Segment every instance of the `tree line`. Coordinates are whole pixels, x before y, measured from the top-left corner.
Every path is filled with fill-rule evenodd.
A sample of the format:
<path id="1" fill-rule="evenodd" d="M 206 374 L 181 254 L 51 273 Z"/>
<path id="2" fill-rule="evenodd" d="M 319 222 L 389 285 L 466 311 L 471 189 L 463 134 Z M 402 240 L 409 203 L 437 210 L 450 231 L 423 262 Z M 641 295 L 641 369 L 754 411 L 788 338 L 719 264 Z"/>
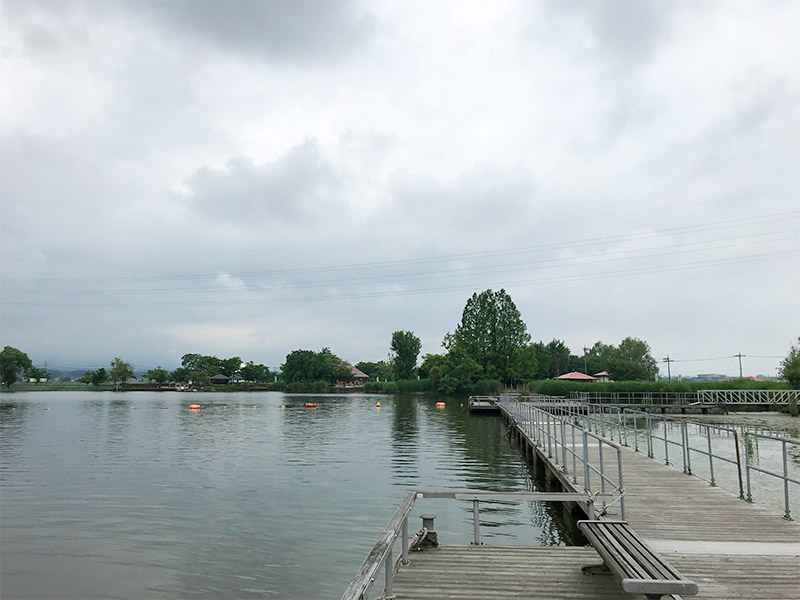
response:
<path id="1" fill-rule="evenodd" d="M 597 341 L 581 355 L 573 354 L 562 340 L 533 342 L 519 311 L 508 293 L 489 289 L 472 295 L 467 301 L 454 332 L 445 334 L 442 344 L 446 352 L 439 354 L 427 353 L 417 365 L 422 341 L 411 331 L 394 331 L 389 342 L 389 354 L 387 360 L 358 362 L 355 366 L 370 378 L 372 389 L 401 389 L 376 383 L 419 382 L 405 387 L 410 390 L 446 393 L 482 392 L 554 378 L 569 371 L 580 371 L 589 374 L 605 371 L 616 381 L 653 381 L 659 369 L 647 342 L 634 337 L 626 337 L 617 345 Z M 278 372 L 271 372 L 268 367 L 250 361 L 245 363 L 237 356 L 222 359 L 215 356 L 189 353 L 182 356 L 181 365 L 171 372 L 160 367 L 146 371 L 140 379 L 161 385 L 169 382 L 208 385 L 216 374 L 250 383 L 276 382 L 285 385 L 332 384 L 354 380 L 350 364 L 334 354 L 327 346 L 318 351 L 299 349 L 288 353 Z M 37 380 L 49 378 L 47 371 L 35 366 L 26 353 L 6 345 L 0 353 L 0 375 L 4 386 L 9 387 L 21 376 Z M 110 382 L 118 389 L 129 380 L 136 378 L 130 364 L 115 357 L 108 367 L 87 371 L 77 380 L 88 385 L 99 386 Z M 795 387 L 800 387 L 800 337 L 779 366 L 779 374 Z"/>

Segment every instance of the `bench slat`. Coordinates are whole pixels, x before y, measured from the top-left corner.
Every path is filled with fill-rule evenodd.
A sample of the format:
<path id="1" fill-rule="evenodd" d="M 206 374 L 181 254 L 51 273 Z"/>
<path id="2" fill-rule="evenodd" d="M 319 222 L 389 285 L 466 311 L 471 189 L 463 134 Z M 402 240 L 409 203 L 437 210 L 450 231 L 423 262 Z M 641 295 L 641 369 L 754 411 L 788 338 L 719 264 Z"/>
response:
<path id="1" fill-rule="evenodd" d="M 637 565 L 630 555 L 613 542 L 613 538 L 608 535 L 608 531 L 604 529 L 594 528 L 585 528 L 581 527 L 581 529 L 604 561 L 607 565 L 615 574 L 619 579 L 632 578 L 648 578 L 647 572 L 642 568 Z"/>
<path id="2" fill-rule="evenodd" d="M 579 527 L 611 571 L 617 576 L 624 591 L 631 593 L 651 594 L 655 595 L 680 594 L 694 595 L 698 593 L 698 587 L 694 582 L 685 578 L 641 540 L 626 521 L 607 521 L 578 521 Z"/>
<path id="3" fill-rule="evenodd" d="M 654 575 L 654 579 L 684 579 L 684 577 L 674 568 L 653 551 L 640 539 L 635 534 L 630 528 L 619 528 L 619 537 L 638 549 L 641 555 L 652 567 L 652 571 Z"/>

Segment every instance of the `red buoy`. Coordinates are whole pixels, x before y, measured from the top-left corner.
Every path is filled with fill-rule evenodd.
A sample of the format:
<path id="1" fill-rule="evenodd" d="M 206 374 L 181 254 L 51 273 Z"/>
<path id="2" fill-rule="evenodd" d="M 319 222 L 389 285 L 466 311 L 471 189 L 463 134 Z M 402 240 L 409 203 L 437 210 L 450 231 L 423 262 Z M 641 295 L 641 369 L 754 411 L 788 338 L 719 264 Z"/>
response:
<path id="1" fill-rule="evenodd" d="M 312 403 L 308 402 L 310 403 L 305 403 L 305 407 L 308 408 L 313 408 L 317 406 L 317 404 L 316 403 Z"/>
<path id="2" fill-rule="evenodd" d="M 189 407 L 190 410 L 197 410 L 201 408 L 202 407 L 198 404 L 193 404 L 189 405 Z"/>

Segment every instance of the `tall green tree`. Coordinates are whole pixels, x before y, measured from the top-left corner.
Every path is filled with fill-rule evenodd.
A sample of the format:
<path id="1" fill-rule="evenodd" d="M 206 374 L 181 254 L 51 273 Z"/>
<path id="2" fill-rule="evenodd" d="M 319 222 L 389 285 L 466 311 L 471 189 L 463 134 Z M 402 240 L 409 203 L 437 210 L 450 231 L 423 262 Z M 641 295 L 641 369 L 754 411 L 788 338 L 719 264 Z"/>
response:
<path id="1" fill-rule="evenodd" d="M 447 360 L 446 355 L 434 354 L 425 354 L 419 368 L 419 376 L 424 379 L 430 379 L 434 390 L 439 390 L 439 383 L 442 378 Z"/>
<path id="2" fill-rule="evenodd" d="M 412 379 L 421 347 L 421 340 L 410 331 L 395 331 L 392 335 L 390 348 L 391 350 L 391 361 L 394 369 L 395 379 Z"/>
<path id="3" fill-rule="evenodd" d="M 512 354 L 509 366 L 509 373 L 512 384 L 527 380 L 535 379 L 538 371 L 538 361 L 536 348 L 532 345 L 526 345 L 526 346 L 515 348 Z"/>
<path id="4" fill-rule="evenodd" d="M 236 356 L 227 359 L 219 360 L 219 372 L 224 375 L 231 377 L 236 374 L 239 373 L 242 365 L 242 361 L 240 357 Z"/>
<path id="5" fill-rule="evenodd" d="M 111 368 L 109 372 L 109 377 L 117 390 L 119 390 L 121 385 L 125 383 L 130 378 L 134 377 L 131 365 L 117 357 L 110 363 Z"/>
<path id="6" fill-rule="evenodd" d="M 653 380 L 658 372 L 658 366 L 656 360 L 652 357 L 649 344 L 641 339 L 630 337 L 626 337 L 620 344 L 613 353 L 612 357 L 609 361 L 609 370 L 613 378 L 619 381 L 626 380 Z"/>
<path id="7" fill-rule="evenodd" d="M 158 368 L 148 370 L 143 377 L 149 381 L 155 382 L 161 385 L 167 382 L 169 378 L 169 373 L 164 369 L 159 366 Z"/>
<path id="8" fill-rule="evenodd" d="M 260 364 L 255 364 L 250 360 L 245 366 L 241 367 L 240 372 L 241 375 L 244 380 L 250 382 L 263 382 L 272 381 L 272 376 L 267 366 Z"/>
<path id="9" fill-rule="evenodd" d="M 779 368 L 779 375 L 788 381 L 795 388 L 800 389 L 800 337 L 798 337 L 797 344 L 792 346 L 786 358 L 781 361 Z"/>
<path id="10" fill-rule="evenodd" d="M 554 339 L 547 344 L 547 351 L 549 360 L 548 371 L 548 377 L 552 379 L 568 372 L 570 363 L 570 350 L 562 340 Z"/>
<path id="11" fill-rule="evenodd" d="M 355 366 L 374 380 L 378 380 L 389 381 L 394 375 L 392 365 L 386 361 L 368 362 L 370 361 L 360 361 Z"/>
<path id="12" fill-rule="evenodd" d="M 445 335 L 444 346 L 450 351 L 457 349 L 481 368 L 485 378 L 499 379 L 508 384 L 511 380 L 510 361 L 515 349 L 523 347 L 530 341 L 530 336 L 514 302 L 504 289 L 494 292 L 490 289 L 469 298 L 463 311 L 461 321 L 453 333 Z"/>
<path id="13" fill-rule="evenodd" d="M 220 359 L 214 356 L 202 355 L 195 353 L 187 353 L 182 358 L 181 367 L 185 369 L 187 373 L 195 373 L 194 380 L 199 379 L 203 373 L 208 378 L 221 372 L 221 363 Z"/>
<path id="14" fill-rule="evenodd" d="M 31 360 L 27 354 L 14 347 L 6 346 L 0 353 L 0 379 L 3 385 L 8 387 L 15 383 L 19 374 L 33 367 Z"/>
<path id="15" fill-rule="evenodd" d="M 89 385 L 99 386 L 108 381 L 108 373 L 103 367 L 96 370 L 84 372 L 78 379 L 79 382 Z"/>
<path id="16" fill-rule="evenodd" d="M 616 347 L 602 342 L 598 340 L 588 351 L 585 357 L 586 369 L 586 373 L 592 375 L 599 372 L 610 370 L 610 361 L 614 356 L 616 351 Z"/>
<path id="17" fill-rule="evenodd" d="M 480 380 L 484 371 L 480 365 L 459 346 L 454 346 L 447 354 L 444 361 L 440 378 L 437 389 L 442 392 L 447 393 L 454 393 L 465 392 L 474 383 Z"/>
<path id="18" fill-rule="evenodd" d="M 320 381 L 331 383 L 338 381 L 347 381 L 352 378 L 351 372 L 344 361 L 334 354 L 327 347 L 318 352 L 307 350 L 295 350 L 288 354 L 285 362 L 281 367 L 281 376 L 286 383 L 300 382 L 306 383 Z"/>

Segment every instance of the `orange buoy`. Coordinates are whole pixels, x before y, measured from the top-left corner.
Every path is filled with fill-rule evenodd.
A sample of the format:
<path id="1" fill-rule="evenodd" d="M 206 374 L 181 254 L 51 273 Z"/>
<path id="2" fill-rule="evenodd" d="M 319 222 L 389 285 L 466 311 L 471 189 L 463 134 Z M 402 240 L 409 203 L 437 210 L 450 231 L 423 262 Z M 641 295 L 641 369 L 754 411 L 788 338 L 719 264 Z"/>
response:
<path id="1" fill-rule="evenodd" d="M 310 403 L 305 403 L 305 407 L 308 408 L 313 408 L 317 406 L 317 404 L 316 403 L 312 403 L 308 402 Z"/>
<path id="2" fill-rule="evenodd" d="M 190 404 L 189 407 L 190 410 L 197 410 L 201 408 L 202 407 L 198 404 Z"/>
<path id="3" fill-rule="evenodd" d="M 443 408 L 446 406 L 445 402 L 436 402 L 435 405 L 438 408 Z"/>

